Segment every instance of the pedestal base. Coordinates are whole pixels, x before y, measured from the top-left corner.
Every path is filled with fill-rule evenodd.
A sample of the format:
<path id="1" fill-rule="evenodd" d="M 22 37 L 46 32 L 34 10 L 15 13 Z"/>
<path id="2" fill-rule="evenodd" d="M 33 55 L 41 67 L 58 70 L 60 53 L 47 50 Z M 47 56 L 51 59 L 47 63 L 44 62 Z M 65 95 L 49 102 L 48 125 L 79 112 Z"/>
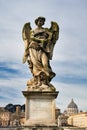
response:
<path id="1" fill-rule="evenodd" d="M 25 130 L 58 130 L 58 126 L 26 126 L 22 129 Z"/>
<path id="2" fill-rule="evenodd" d="M 55 101 L 56 96 L 57 98 L 58 92 L 41 92 L 37 91 L 39 92 L 35 91 L 37 92 L 33 91 L 32 92 L 30 91 L 23 91 L 23 95 L 25 96 L 26 100 L 25 118 L 25 128 L 24 130 L 50 130 L 52 129 L 53 130 L 54 127 L 55 129 L 56 130 L 57 128 L 57 126 L 55 116 L 55 108 L 56 110 Z"/>

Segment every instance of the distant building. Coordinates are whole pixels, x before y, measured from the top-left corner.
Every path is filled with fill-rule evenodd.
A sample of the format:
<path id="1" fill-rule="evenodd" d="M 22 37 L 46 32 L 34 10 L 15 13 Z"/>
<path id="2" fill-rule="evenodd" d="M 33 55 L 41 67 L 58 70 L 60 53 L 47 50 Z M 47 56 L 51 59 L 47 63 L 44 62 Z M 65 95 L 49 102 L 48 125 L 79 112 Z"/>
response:
<path id="1" fill-rule="evenodd" d="M 11 114 L 10 126 L 18 126 L 23 125 L 25 117 L 25 112 L 23 111 L 22 110 L 20 106 L 16 106 L 16 111 L 15 112 Z"/>
<path id="2" fill-rule="evenodd" d="M 68 122 L 67 123 L 68 116 L 66 116 L 63 114 L 62 114 L 58 116 L 58 126 L 67 126 Z"/>
<path id="3" fill-rule="evenodd" d="M 2 107 L 0 107 L 0 126 L 8 126 L 10 123 L 11 116 L 11 112 L 10 112 L 6 110 Z"/>
<path id="4" fill-rule="evenodd" d="M 79 113 L 78 112 L 78 107 L 75 103 L 73 99 L 72 99 L 70 103 L 68 105 L 65 111 L 64 110 L 64 114 L 63 112 L 62 114 L 58 116 L 58 126 L 67 126 L 68 125 L 68 121 L 67 121 L 69 116 L 75 114 Z"/>
<path id="5" fill-rule="evenodd" d="M 72 99 L 68 106 L 67 105 L 66 114 L 69 116 L 75 114 L 77 114 L 79 112 L 77 104 L 75 103 L 73 99 Z"/>
<path id="6" fill-rule="evenodd" d="M 80 127 L 87 127 L 87 112 L 83 112 L 73 115 L 71 115 L 68 119 L 68 124 L 73 126 Z"/>
<path id="7" fill-rule="evenodd" d="M 9 107 L 10 106 L 11 110 L 10 108 L 11 111 L 15 110 L 15 112 L 11 112 L 7 110 L 3 107 L 0 107 L 0 126 L 6 127 L 7 126 L 19 126 L 24 124 L 25 118 L 24 106 L 23 106 L 22 110 L 20 105 L 15 105 L 15 109 L 11 107 L 14 107 L 12 105 L 8 105 L 7 107 Z"/>

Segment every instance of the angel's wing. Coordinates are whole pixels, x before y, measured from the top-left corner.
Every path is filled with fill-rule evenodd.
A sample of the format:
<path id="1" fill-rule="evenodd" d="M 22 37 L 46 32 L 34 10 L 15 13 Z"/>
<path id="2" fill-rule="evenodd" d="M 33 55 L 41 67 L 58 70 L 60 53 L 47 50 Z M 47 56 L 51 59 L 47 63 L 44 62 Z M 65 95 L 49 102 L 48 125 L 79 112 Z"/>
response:
<path id="1" fill-rule="evenodd" d="M 25 23 L 22 30 L 22 36 L 23 40 L 29 40 L 30 38 L 30 30 L 32 29 L 30 25 L 30 22 L 26 23 Z"/>
<path id="2" fill-rule="evenodd" d="M 52 21 L 51 24 L 50 30 L 52 33 L 53 40 L 56 44 L 57 39 L 58 41 L 59 35 L 59 25 L 55 22 Z"/>
<path id="3" fill-rule="evenodd" d="M 52 37 L 50 45 L 50 59 L 52 59 L 53 53 L 53 51 L 55 44 L 59 37 L 59 26 L 55 21 L 54 23 L 52 20 L 51 25 L 50 29 L 49 29 L 52 34 Z"/>
<path id="4" fill-rule="evenodd" d="M 32 28 L 31 29 L 30 22 L 29 22 L 25 24 L 24 25 L 22 31 L 22 36 L 24 43 L 25 50 L 23 58 L 23 63 L 25 63 L 27 59 L 29 54 L 28 53 L 28 49 L 30 41 L 30 32 Z"/>

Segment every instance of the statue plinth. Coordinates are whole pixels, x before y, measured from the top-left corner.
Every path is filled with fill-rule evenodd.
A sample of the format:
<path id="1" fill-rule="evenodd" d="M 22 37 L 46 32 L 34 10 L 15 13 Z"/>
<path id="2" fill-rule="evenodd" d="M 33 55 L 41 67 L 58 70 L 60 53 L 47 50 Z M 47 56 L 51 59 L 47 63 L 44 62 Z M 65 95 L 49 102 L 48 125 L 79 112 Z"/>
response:
<path id="1" fill-rule="evenodd" d="M 36 128 L 38 127 L 42 127 L 42 128 L 46 127 L 45 129 L 49 130 L 48 129 L 48 127 L 54 128 L 52 127 L 57 127 L 55 115 L 56 115 L 55 112 L 56 107 L 55 104 L 55 99 L 57 98 L 58 92 L 59 91 L 53 92 L 45 91 L 39 92 L 41 91 L 23 91 L 23 95 L 24 95 L 26 99 L 26 103 L 25 118 L 25 128 L 36 127 Z"/>
<path id="2" fill-rule="evenodd" d="M 59 27 L 57 23 L 53 21 L 51 21 L 51 25 L 50 28 L 44 28 L 43 26 L 45 22 L 45 18 L 43 17 L 38 17 L 35 21 L 35 23 L 37 27 L 33 30 L 31 27 L 30 22 L 24 24 L 22 32 L 22 36 L 24 43 L 25 50 L 24 52 L 23 59 L 23 63 L 27 62 L 28 64 L 33 77 L 27 81 L 27 90 L 22 92 L 26 99 L 25 122 L 25 130 L 50 130 L 57 129 L 57 127 L 55 115 L 56 115 L 55 112 L 56 107 L 55 104 L 55 100 L 58 94 L 58 93 L 53 85 L 50 83 L 53 78 L 54 78 L 56 74 L 53 71 L 50 65 L 50 60 L 52 60 L 53 52 L 55 44 L 59 37 Z M 37 128 L 40 127 L 42 128 Z"/>

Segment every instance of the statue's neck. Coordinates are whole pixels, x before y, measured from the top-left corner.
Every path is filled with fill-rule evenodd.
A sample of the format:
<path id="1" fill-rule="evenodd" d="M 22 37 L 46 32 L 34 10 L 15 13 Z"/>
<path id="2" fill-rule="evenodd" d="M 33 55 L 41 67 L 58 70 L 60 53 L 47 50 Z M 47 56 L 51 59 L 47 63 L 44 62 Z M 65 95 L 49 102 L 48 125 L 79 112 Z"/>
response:
<path id="1" fill-rule="evenodd" d="M 45 31 L 44 28 L 40 27 L 38 27 L 33 31 L 36 33 Z"/>
<path id="2" fill-rule="evenodd" d="M 40 30 L 38 29 L 43 29 L 43 27 L 42 26 L 38 26 L 37 29 Z"/>

